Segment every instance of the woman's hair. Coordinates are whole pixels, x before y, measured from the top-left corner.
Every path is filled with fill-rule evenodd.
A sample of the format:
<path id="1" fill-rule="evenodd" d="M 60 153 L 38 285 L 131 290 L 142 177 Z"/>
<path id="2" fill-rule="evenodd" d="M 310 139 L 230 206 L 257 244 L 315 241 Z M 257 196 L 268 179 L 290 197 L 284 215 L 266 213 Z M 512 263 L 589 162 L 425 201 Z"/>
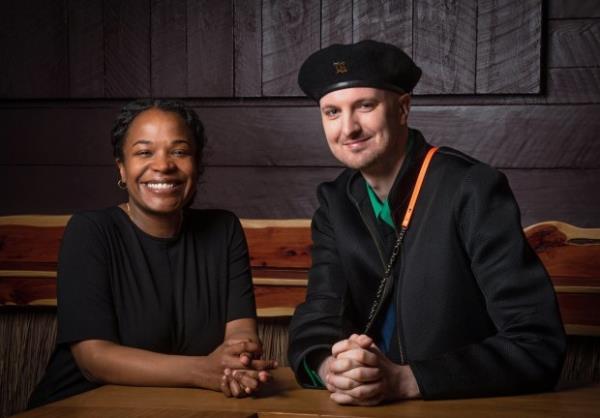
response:
<path id="1" fill-rule="evenodd" d="M 201 175 L 204 169 L 202 162 L 203 153 L 206 142 L 204 127 L 195 111 L 180 101 L 164 99 L 141 99 L 127 103 L 121 110 L 116 119 L 111 132 L 111 140 L 113 148 L 113 156 L 117 159 L 122 161 L 124 157 L 123 150 L 123 146 L 126 135 L 130 125 L 135 118 L 141 113 L 146 110 L 154 108 L 159 109 L 163 111 L 176 113 L 181 117 L 192 134 L 196 147 L 196 160 L 198 175 Z"/>

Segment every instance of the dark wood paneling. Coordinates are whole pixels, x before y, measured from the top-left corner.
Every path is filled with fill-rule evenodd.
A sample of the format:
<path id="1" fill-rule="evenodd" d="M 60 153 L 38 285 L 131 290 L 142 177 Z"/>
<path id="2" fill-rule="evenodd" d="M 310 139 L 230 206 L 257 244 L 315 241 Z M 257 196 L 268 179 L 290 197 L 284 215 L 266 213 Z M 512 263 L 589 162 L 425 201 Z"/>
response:
<path id="1" fill-rule="evenodd" d="M 552 170 L 502 169 L 507 176 L 521 210 L 523 227 L 529 225 L 548 220 L 558 220 L 582 227 L 600 227 L 600 192 L 600 169 L 582 170 L 556 169 Z"/>
<path id="2" fill-rule="evenodd" d="M 156 97 L 185 97 L 187 93 L 187 19 L 186 15 L 187 11 L 186 3 L 178 0 L 151 0 L 151 75 L 152 95 Z"/>
<path id="3" fill-rule="evenodd" d="M 300 66 L 306 58 L 320 47 L 320 0 L 264 0 L 262 13 L 263 25 L 262 86 L 264 96 L 284 96 L 303 95 L 297 84 L 297 74 Z"/>
<path id="4" fill-rule="evenodd" d="M 428 0 L 415 2 L 415 18 L 413 22 L 413 49 L 415 62 L 423 69 L 423 74 L 420 82 L 414 90 L 415 94 L 472 94 L 475 90 L 477 7 L 477 0 L 454 2 L 448 2 L 440 0 Z"/>
<path id="5" fill-rule="evenodd" d="M 547 73 L 547 93 L 545 97 L 547 103 L 600 103 L 600 68 L 561 68 L 557 69 L 549 69 Z"/>
<path id="6" fill-rule="evenodd" d="M 503 94 L 510 93 L 531 94 L 540 93 L 541 59 L 542 0 L 514 0 L 506 2 L 498 2 L 493 0 L 477 1 L 477 52 L 476 93 L 483 94 Z"/>
<path id="7" fill-rule="evenodd" d="M 132 98 L 149 96 L 151 91 L 150 80 L 150 7 L 149 0 L 132 0 L 124 2 L 119 0 L 104 0 L 105 68 L 105 97 L 128 97 Z"/>
<path id="8" fill-rule="evenodd" d="M 208 167 L 195 201 L 195 207 L 217 207 L 232 210 L 243 218 L 310 218 L 317 206 L 316 187 L 320 182 L 334 179 L 341 170 L 336 168 Z M 68 214 L 80 209 L 90 209 L 104 207 L 125 201 L 127 195 L 116 187 L 117 170 L 111 167 L 90 167 L 0 166 L 0 178 L 19 178 L 20 182 L 8 182 L 0 211 L 0 215 L 27 213 Z M 573 170 L 565 169 L 544 170 L 540 169 L 502 169 L 508 177 L 522 212 L 523 226 L 546 220 L 553 219 L 562 220 L 579 226 L 592 227 L 600 225 L 600 195 L 595 191 L 600 190 L 600 169 Z"/>
<path id="9" fill-rule="evenodd" d="M 233 97 L 233 5 L 232 0 L 223 1 L 200 0 L 187 2 L 188 69 L 188 96 L 195 97 Z"/>
<path id="10" fill-rule="evenodd" d="M 103 17 L 103 0 L 68 0 L 69 43 L 69 68 L 70 96 L 74 98 L 100 98 L 104 96 L 104 40 Z"/>
<path id="11" fill-rule="evenodd" d="M 353 37 L 353 0 L 322 0 L 321 9 L 321 47 L 323 48 L 336 43 L 345 44 L 352 43 Z"/>
<path id="12" fill-rule="evenodd" d="M 600 19 L 579 19 L 577 20 L 550 20 L 548 26 L 548 64 L 550 68 L 563 67 L 600 67 Z"/>
<path id="13" fill-rule="evenodd" d="M 0 98 L 35 98 L 68 97 L 68 46 L 66 12 L 66 1 L 24 0 L 2 2 L 0 17 Z"/>
<path id="14" fill-rule="evenodd" d="M 262 13 L 261 0 L 234 0 L 234 41 L 235 45 L 234 58 L 234 78 L 235 82 L 234 95 L 240 97 L 256 97 L 261 96 L 262 90 Z"/>
<path id="15" fill-rule="evenodd" d="M 548 0 L 548 17 L 552 19 L 557 18 L 581 18 L 600 17 L 600 2 L 597 0 Z"/>
<path id="16" fill-rule="evenodd" d="M 600 168 L 600 142 L 597 137 L 600 130 L 600 105 L 570 106 L 519 105 L 515 106 L 414 106 L 410 116 L 410 125 L 421 130 L 429 141 L 438 145 L 451 146 L 497 167 L 522 168 Z M 338 166 L 326 144 L 316 106 L 304 107 L 237 106 L 233 107 L 202 107 L 196 109 L 207 129 L 208 147 L 206 162 L 209 166 Z M 0 136 L 8 140 L 0 141 L 0 164 L 112 165 L 112 157 L 109 133 L 118 110 L 118 106 L 103 108 L 0 109 Z M 27 146 L 23 145 L 23 138 L 27 138 Z"/>
<path id="17" fill-rule="evenodd" d="M 600 131 L 600 119 L 595 116 L 600 113 L 600 105 L 582 106 L 523 106 L 488 106 L 458 107 L 430 106 L 414 108 L 410 117 L 410 124 L 415 127 L 421 129 L 427 139 L 434 144 L 451 146 L 496 167 L 517 168 L 600 168 L 600 143 L 597 139 Z"/>
<path id="18" fill-rule="evenodd" d="M 391 43 L 401 48 L 409 55 L 413 56 L 413 2 L 410 0 L 391 0 L 387 1 L 375 0 L 354 0 L 353 15 L 353 41 L 357 41 L 368 39 Z"/>
<path id="19" fill-rule="evenodd" d="M 0 164 L 92 165 L 108 165 L 112 163 L 112 149 L 110 141 L 110 130 L 118 110 L 109 108 L 77 109 L 55 107 L 57 108 L 38 108 L 4 109 L 0 110 L 0 135 L 3 139 L 0 143 Z"/>

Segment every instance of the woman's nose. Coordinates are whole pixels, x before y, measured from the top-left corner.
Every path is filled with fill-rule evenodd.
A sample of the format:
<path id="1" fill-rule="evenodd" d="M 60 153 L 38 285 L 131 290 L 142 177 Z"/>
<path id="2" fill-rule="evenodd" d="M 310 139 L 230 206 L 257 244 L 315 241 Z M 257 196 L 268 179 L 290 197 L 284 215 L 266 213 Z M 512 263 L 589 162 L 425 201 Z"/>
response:
<path id="1" fill-rule="evenodd" d="M 163 172 L 168 171 L 172 171 L 175 166 L 173 161 L 168 154 L 164 153 L 157 153 L 154 158 L 152 167 L 154 170 Z"/>

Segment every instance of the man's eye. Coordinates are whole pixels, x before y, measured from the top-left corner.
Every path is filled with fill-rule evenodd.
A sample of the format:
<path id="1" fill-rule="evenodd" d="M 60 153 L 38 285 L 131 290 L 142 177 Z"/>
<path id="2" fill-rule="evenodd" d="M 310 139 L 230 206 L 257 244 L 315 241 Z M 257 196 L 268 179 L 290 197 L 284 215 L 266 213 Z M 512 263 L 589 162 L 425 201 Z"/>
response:
<path id="1" fill-rule="evenodd" d="M 138 150 L 140 151 L 136 151 L 134 155 L 138 156 L 145 157 L 151 156 L 151 152 L 148 150 Z"/>
<path id="2" fill-rule="evenodd" d="M 332 118 L 333 117 L 337 116 L 339 113 L 340 112 L 336 109 L 326 109 L 324 112 L 325 116 Z"/>
<path id="3" fill-rule="evenodd" d="M 360 108 L 364 110 L 370 110 L 374 108 L 374 103 L 370 102 L 363 102 L 360 104 Z"/>

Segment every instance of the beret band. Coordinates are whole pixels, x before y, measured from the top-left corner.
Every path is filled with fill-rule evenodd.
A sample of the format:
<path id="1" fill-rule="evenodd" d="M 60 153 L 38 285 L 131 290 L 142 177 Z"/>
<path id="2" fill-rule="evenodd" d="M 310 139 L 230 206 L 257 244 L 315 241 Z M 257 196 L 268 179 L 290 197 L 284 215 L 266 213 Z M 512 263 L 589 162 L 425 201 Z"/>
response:
<path id="1" fill-rule="evenodd" d="M 390 44 L 370 40 L 366 40 L 353 44 L 335 44 L 315 52 L 306 59 L 300 69 L 298 76 L 298 84 L 305 94 L 317 101 L 326 94 L 341 89 L 357 87 L 371 87 L 394 91 L 402 93 L 411 92 L 421 76 L 421 69 L 399 48 Z"/>

